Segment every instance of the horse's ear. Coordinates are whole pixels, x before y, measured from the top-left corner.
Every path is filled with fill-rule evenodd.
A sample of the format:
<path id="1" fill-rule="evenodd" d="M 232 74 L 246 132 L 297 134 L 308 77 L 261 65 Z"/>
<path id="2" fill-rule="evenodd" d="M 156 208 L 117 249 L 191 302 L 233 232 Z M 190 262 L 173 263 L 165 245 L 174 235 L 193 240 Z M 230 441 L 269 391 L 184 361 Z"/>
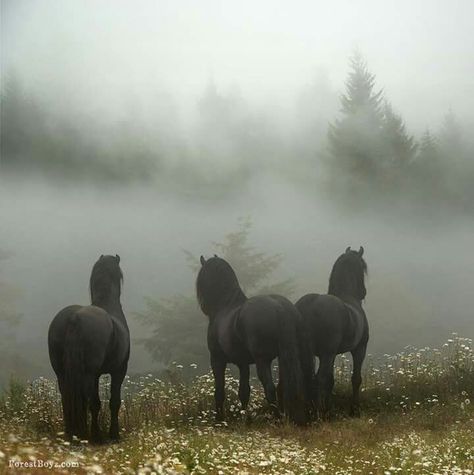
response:
<path id="1" fill-rule="evenodd" d="M 104 256 L 105 255 L 101 254 L 99 259 L 102 259 Z"/>
<path id="2" fill-rule="evenodd" d="M 345 251 L 345 253 L 347 253 L 351 251 L 351 250 L 350 246 L 348 246 Z"/>
<path id="3" fill-rule="evenodd" d="M 120 257 L 117 253 L 115 256 L 118 264 L 119 262 L 120 264 Z"/>
<path id="4" fill-rule="evenodd" d="M 364 249 L 361 245 L 360 248 L 358 252 L 360 258 L 361 256 L 362 258 L 364 251 Z"/>
<path id="5" fill-rule="evenodd" d="M 200 262 L 203 267 L 206 262 L 205 258 L 201 255 L 200 258 Z"/>
<path id="6" fill-rule="evenodd" d="M 217 254 L 214 254 L 214 257 L 217 258 L 218 258 Z"/>

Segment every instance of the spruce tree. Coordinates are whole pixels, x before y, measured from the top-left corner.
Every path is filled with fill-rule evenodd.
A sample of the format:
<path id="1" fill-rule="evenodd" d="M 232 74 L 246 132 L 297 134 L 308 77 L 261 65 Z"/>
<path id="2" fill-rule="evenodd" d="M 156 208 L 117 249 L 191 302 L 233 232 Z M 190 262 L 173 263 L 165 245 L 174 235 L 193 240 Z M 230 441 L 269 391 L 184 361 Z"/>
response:
<path id="1" fill-rule="evenodd" d="M 403 120 L 400 115 L 396 114 L 388 101 L 385 101 L 383 109 L 383 128 L 384 140 L 386 144 L 387 159 L 390 166 L 397 168 L 408 166 L 414 159 L 416 155 L 417 147 L 414 137 L 408 134 Z"/>
<path id="2" fill-rule="evenodd" d="M 454 113 L 450 110 L 444 117 L 440 132 L 439 133 L 439 143 L 440 153 L 445 157 L 446 165 L 453 166 L 456 168 L 461 168 L 465 163 L 468 154 L 467 149 L 468 148 L 463 133 L 463 131 Z"/>
<path id="3" fill-rule="evenodd" d="M 423 134 L 420 140 L 419 148 L 415 163 L 413 168 L 416 187 L 424 189 L 424 197 L 436 195 L 438 197 L 444 195 L 443 170 L 439 146 L 437 137 L 432 134 L 428 128 Z"/>
<path id="4" fill-rule="evenodd" d="M 328 136 L 329 140 L 329 151 L 331 162 L 331 168 L 337 172 L 349 173 L 352 178 L 372 179 L 376 176 L 383 154 L 383 130 L 382 90 L 375 91 L 375 75 L 369 72 L 367 65 L 360 53 L 356 52 L 350 60 L 351 71 L 346 82 L 346 93 L 341 96 L 341 109 L 342 117 L 330 125 Z"/>
<path id="5" fill-rule="evenodd" d="M 438 142 L 436 137 L 431 133 L 429 129 L 426 129 L 421 138 L 417 160 L 422 163 L 427 164 L 437 159 L 439 154 Z"/>
<path id="6" fill-rule="evenodd" d="M 463 205 L 465 203 L 467 207 L 472 207 L 473 197 L 472 184 L 474 181 L 474 163 L 473 154 L 469 147 L 468 142 L 462 128 L 453 112 L 449 111 L 445 116 L 439 134 L 439 151 L 442 162 L 443 173 L 445 185 L 450 198 Z"/>

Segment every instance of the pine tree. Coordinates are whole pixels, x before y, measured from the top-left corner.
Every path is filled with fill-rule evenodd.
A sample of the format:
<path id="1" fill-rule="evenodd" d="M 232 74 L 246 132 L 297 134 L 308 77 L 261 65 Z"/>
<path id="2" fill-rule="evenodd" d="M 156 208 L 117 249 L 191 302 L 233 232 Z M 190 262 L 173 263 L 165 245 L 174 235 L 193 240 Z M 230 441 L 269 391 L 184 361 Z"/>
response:
<path id="1" fill-rule="evenodd" d="M 438 158 L 439 152 L 438 141 L 436 137 L 431 133 L 429 129 L 427 129 L 422 136 L 420 142 L 419 151 L 417 159 L 421 162 L 425 164 L 432 162 Z"/>
<path id="2" fill-rule="evenodd" d="M 206 340 L 207 325 L 208 321 L 199 308 L 194 295 L 177 295 L 157 300 L 150 298 L 145 299 L 146 309 L 136 315 L 140 322 L 150 330 L 150 335 L 140 340 L 155 361 L 161 362 L 165 367 L 174 362 L 184 365 L 185 374 L 196 372 L 189 367 L 197 363 L 199 372 L 206 372 L 209 367 L 209 356 Z M 292 280 L 286 280 L 275 283 L 269 283 L 270 278 L 280 265 L 282 257 L 278 255 L 268 255 L 257 250 L 248 243 L 252 223 L 247 219 L 241 219 L 237 230 L 225 236 L 224 241 L 213 243 L 214 250 L 231 264 L 235 271 L 242 287 L 249 296 L 257 294 L 277 293 L 289 296 L 293 290 Z M 186 260 L 192 273 L 189 278 L 195 277 L 200 266 L 198 258 L 186 251 Z"/>
<path id="3" fill-rule="evenodd" d="M 375 80 L 375 75 L 369 72 L 366 61 L 357 50 L 350 59 L 350 65 L 352 69 L 346 82 L 347 93 L 342 95 L 341 100 L 342 112 L 347 115 L 365 115 L 369 121 L 377 123 L 381 120 L 382 114 L 381 110 L 383 97 L 382 98 L 383 91 L 374 92 Z"/>
<path id="4" fill-rule="evenodd" d="M 462 131 L 457 119 L 455 115 L 452 110 L 450 110 L 444 117 L 440 133 L 440 142 L 446 146 L 451 148 L 455 148 L 461 143 L 462 139 Z"/>
<path id="5" fill-rule="evenodd" d="M 462 128 L 453 112 L 450 111 L 445 115 L 439 135 L 439 151 L 442 162 L 444 180 L 446 188 L 450 198 L 454 200 L 459 204 L 466 204 L 467 207 L 472 207 L 473 197 L 472 184 L 474 181 L 474 155 L 470 149 Z"/>
<path id="6" fill-rule="evenodd" d="M 432 134 L 428 128 L 421 137 L 417 156 L 413 167 L 414 179 L 414 185 L 419 189 L 424 189 L 423 195 L 425 198 L 434 195 L 438 197 L 444 195 L 443 186 L 443 173 L 439 147 L 437 137 Z"/>
<path id="7" fill-rule="evenodd" d="M 463 133 L 463 131 L 454 113 L 450 110 L 445 116 L 439 134 L 439 141 L 440 153 L 445 157 L 446 165 L 453 166 L 456 168 L 462 168 L 467 157 L 467 147 Z"/>
<path id="8" fill-rule="evenodd" d="M 375 75 L 369 72 L 365 61 L 357 51 L 350 60 L 351 70 L 346 85 L 346 93 L 341 96 L 341 108 L 342 118 L 330 125 L 328 136 L 329 140 L 329 150 L 332 166 L 337 172 L 350 173 L 352 178 L 358 177 L 366 179 L 375 177 L 383 155 L 382 131 L 383 125 L 382 97 L 383 91 L 374 91 L 375 83 Z"/>
<path id="9" fill-rule="evenodd" d="M 389 166 L 398 168 L 407 166 L 414 160 L 417 150 L 417 145 L 413 136 L 408 134 L 403 119 L 399 115 L 394 112 L 392 106 L 386 100 L 383 109 L 383 127 L 384 139 L 386 143 L 387 158 Z"/>

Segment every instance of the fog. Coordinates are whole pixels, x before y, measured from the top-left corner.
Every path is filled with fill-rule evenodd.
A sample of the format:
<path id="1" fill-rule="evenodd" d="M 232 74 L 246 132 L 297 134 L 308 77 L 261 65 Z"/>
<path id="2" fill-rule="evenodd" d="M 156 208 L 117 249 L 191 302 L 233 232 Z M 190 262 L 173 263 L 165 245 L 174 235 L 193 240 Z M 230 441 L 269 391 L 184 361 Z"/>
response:
<path id="1" fill-rule="evenodd" d="M 370 353 L 379 354 L 399 351 L 408 345 L 439 346 L 454 332 L 472 338 L 474 334 L 472 303 L 474 258 L 472 247 L 474 232 L 472 181 L 474 177 L 474 147 L 470 129 L 474 124 L 474 38 L 471 31 L 474 7 L 471 1 L 443 2 L 297 2 L 174 2 L 154 1 L 124 2 L 6 1 L 2 1 L 2 107 L 2 162 L 0 181 L 0 251 L 10 256 L 1 261 L 0 280 L 17 290 L 13 311 L 21 315 L 15 345 L 25 349 L 30 365 L 26 376 L 50 375 L 46 343 L 48 324 L 59 309 L 72 303 L 89 303 L 88 283 L 91 267 L 100 254 L 119 254 L 124 275 L 123 304 L 134 339 L 147 332 L 133 315 L 143 310 L 145 297 L 161 298 L 193 294 L 195 276 L 188 266 L 183 251 L 212 256 L 215 243 L 237 228 L 240 217 L 251 219 L 250 244 L 266 254 L 281 253 L 282 263 L 273 279 L 294 279 L 293 301 L 306 292 L 325 292 L 332 264 L 347 246 L 364 246 L 369 270 L 365 307 L 371 327 Z M 362 52 L 379 89 L 400 114 L 415 144 L 405 168 L 383 164 L 371 175 L 328 162 L 328 124 L 337 124 L 349 69 L 348 60 L 355 50 Z M 138 345 L 133 345 L 130 372 L 146 372 L 161 367 Z M 432 153 L 425 129 L 432 130 L 440 150 Z"/>
<path id="2" fill-rule="evenodd" d="M 69 303 L 88 303 L 88 282 L 91 266 L 101 253 L 120 253 L 124 277 L 123 305 L 135 337 L 144 333 L 132 314 L 143 309 L 145 296 L 156 298 L 193 293 L 195 276 L 186 265 L 182 249 L 209 256 L 213 253 L 212 243 L 236 228 L 238 218 L 247 213 L 252 219 L 251 243 L 266 252 L 283 254 L 283 263 L 278 273 L 283 278 L 294 278 L 296 285 L 295 299 L 307 292 L 325 292 L 331 265 L 347 245 L 365 246 L 369 272 L 366 308 L 372 330 L 369 351 L 376 354 L 401 350 L 408 345 L 440 345 L 454 332 L 471 337 L 474 333 L 472 313 L 472 274 L 474 255 L 471 251 L 474 222 L 455 217 L 440 223 L 428 218 L 421 220 L 395 214 L 385 219 L 378 212 L 360 210 L 349 213 L 318 200 L 311 202 L 302 192 L 275 178 L 266 176 L 252 182 L 242 195 L 224 204 L 207 200 L 195 201 L 173 198 L 152 190 L 134 189 L 106 191 L 95 189 L 66 190 L 42 184 L 3 183 L 0 210 L 2 218 L 1 243 L 14 255 L 3 263 L 2 276 L 23 289 L 17 306 L 23 317 L 18 336 L 19 344 L 26 344 L 39 374 L 49 374 L 46 351 L 47 326 L 55 313 Z M 158 366 L 149 360 L 140 346 L 134 345 L 130 367 L 132 372 L 145 372 Z"/>

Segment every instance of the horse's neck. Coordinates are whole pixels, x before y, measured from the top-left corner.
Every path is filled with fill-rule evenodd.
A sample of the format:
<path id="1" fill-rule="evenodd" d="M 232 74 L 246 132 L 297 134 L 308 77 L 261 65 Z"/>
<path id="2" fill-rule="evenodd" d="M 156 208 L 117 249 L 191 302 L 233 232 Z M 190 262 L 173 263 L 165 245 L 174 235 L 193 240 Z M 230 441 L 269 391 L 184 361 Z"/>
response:
<path id="1" fill-rule="evenodd" d="M 215 314 L 210 317 L 213 322 L 221 312 L 225 312 L 241 305 L 248 299 L 240 287 L 237 287 L 228 294 L 225 299 L 220 302 L 215 309 Z"/>
<path id="2" fill-rule="evenodd" d="M 343 301 L 343 302 L 355 307 L 362 309 L 362 301 L 351 295 L 346 293 L 345 293 L 334 294 Z"/>
<path id="3" fill-rule="evenodd" d="M 226 306 L 229 307 L 233 307 L 241 305 L 248 299 L 240 287 L 237 287 L 233 292 L 227 302 Z"/>
<path id="4" fill-rule="evenodd" d="M 128 329 L 128 325 L 121 305 L 120 298 L 120 294 L 116 292 L 112 292 L 105 298 L 97 301 L 93 301 L 92 304 L 102 308 L 109 314 L 116 318 L 119 321 Z"/>
<path id="5" fill-rule="evenodd" d="M 360 307 L 360 299 L 355 295 L 356 291 L 352 282 L 342 281 L 344 282 L 332 283 L 331 281 L 328 290 L 328 294 L 333 295 L 348 303 L 357 303 Z"/>

